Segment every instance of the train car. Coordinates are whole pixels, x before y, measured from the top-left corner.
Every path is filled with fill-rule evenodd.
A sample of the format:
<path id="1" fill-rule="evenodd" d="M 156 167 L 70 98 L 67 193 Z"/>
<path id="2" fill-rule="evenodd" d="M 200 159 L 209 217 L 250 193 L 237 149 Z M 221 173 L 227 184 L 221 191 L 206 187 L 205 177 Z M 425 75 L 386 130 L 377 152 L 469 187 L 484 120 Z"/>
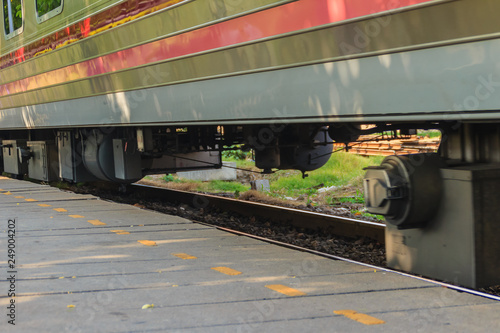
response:
<path id="1" fill-rule="evenodd" d="M 27 173 L 34 178 L 57 177 L 73 181 L 95 178 L 129 183 L 149 173 L 170 172 L 185 168 L 220 167 L 220 150 L 236 145 L 255 150 L 257 166 L 265 170 L 294 168 L 306 172 L 326 163 L 332 140 L 349 143 L 362 133 L 397 129 L 442 128 L 451 138 L 443 152 L 444 158 L 500 161 L 500 154 L 495 147 L 475 151 L 472 143 L 478 140 L 495 141 L 497 136 L 486 138 L 481 126 L 500 117 L 496 54 L 498 25 L 492 14 L 498 6 L 494 1 L 404 0 L 267 0 L 125 1 L 111 0 L 68 2 L 61 0 L 3 0 L 3 31 L 1 35 L 0 80 L 0 135 L 2 139 L 5 170 L 15 174 Z M 47 170 L 40 170 L 35 151 L 42 151 L 50 159 Z M 367 123 L 377 125 L 363 131 L 359 125 Z"/>
<path id="2" fill-rule="evenodd" d="M 438 128 L 444 133 L 439 155 L 392 157 L 368 171 L 365 180 L 368 210 L 383 215 L 398 230 L 422 228 L 444 209 L 449 216 L 456 206 L 444 203 L 454 190 L 447 187 L 443 169 L 467 170 L 466 179 L 495 179 L 500 156 L 500 22 L 496 16 L 500 6 L 496 0 L 111 0 L 80 1 L 46 0 L 4 0 L 0 41 L 0 134 L 4 172 L 42 180 L 63 179 L 76 182 L 97 179 L 128 183 L 150 174 L 221 166 L 221 152 L 225 149 L 254 149 L 256 165 L 267 172 L 277 169 L 296 169 L 306 172 L 323 166 L 332 150 L 332 141 L 349 143 L 362 134 L 387 131 L 407 133 L 416 129 Z M 492 186 L 478 182 L 466 191 L 499 201 Z M 484 216 L 496 216 L 496 205 L 483 205 Z M 485 235 L 498 230 L 498 223 L 484 230 Z M 467 202 L 479 201 L 470 196 Z"/>

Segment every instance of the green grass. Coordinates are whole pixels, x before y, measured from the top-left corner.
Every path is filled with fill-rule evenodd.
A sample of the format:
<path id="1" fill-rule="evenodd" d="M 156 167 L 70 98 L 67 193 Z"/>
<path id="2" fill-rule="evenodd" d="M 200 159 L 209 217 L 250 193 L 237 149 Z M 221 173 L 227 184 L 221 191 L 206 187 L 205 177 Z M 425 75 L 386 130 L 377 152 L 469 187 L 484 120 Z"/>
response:
<path id="1" fill-rule="evenodd" d="M 301 171 L 291 170 L 280 170 L 273 174 L 264 176 L 270 180 L 271 192 L 279 195 L 292 196 L 290 197 L 306 194 L 310 195 L 316 193 L 318 188 L 322 187 L 351 185 L 361 187 L 363 175 L 365 174 L 364 167 L 375 165 L 379 165 L 384 158 L 383 156 L 365 157 L 343 152 L 339 152 L 332 155 L 329 161 L 321 168 L 307 173 L 307 177 L 303 180 Z M 229 157 L 224 159 L 225 161 L 236 162 L 238 168 L 259 171 L 255 166 L 253 161 L 247 159 L 243 160 L 238 158 Z"/>
<path id="2" fill-rule="evenodd" d="M 298 171 L 280 171 L 274 175 L 271 185 L 271 191 L 279 193 L 288 196 L 296 196 L 304 194 L 316 194 L 318 187 L 343 186 L 349 185 L 354 186 L 361 186 L 363 176 L 365 172 L 363 168 L 373 165 L 378 165 L 383 159 L 383 157 L 372 157 L 368 158 L 347 153 L 340 152 L 332 155 L 329 161 L 322 168 L 307 173 L 309 176 L 302 180 L 302 174 Z"/>
<path id="3" fill-rule="evenodd" d="M 418 130 L 417 132 L 417 136 L 420 137 L 438 138 L 442 137 L 441 136 L 441 132 L 438 130 Z"/>
<path id="4" fill-rule="evenodd" d="M 160 178 L 166 182 L 169 182 L 180 183 L 185 181 L 178 178 L 178 177 L 172 174 L 167 174 L 163 176 Z"/>
<path id="5" fill-rule="evenodd" d="M 364 212 L 360 212 L 360 211 L 353 210 L 352 213 L 356 215 L 360 215 L 362 216 L 374 218 L 380 221 L 384 221 L 384 216 L 380 215 L 372 214 Z"/>
<path id="6" fill-rule="evenodd" d="M 238 146 L 234 146 L 235 150 L 226 150 L 222 152 L 222 158 L 226 161 L 234 160 L 235 161 L 240 161 L 247 160 L 251 158 L 252 154 L 250 151 L 243 151 L 238 148 L 241 148 L 241 145 L 236 145 Z"/>
<path id="7" fill-rule="evenodd" d="M 249 159 L 244 159 L 244 160 L 232 157 L 228 157 L 223 159 L 226 162 L 236 162 L 238 168 L 246 169 L 259 170 L 255 168 L 255 162 Z"/>
<path id="8" fill-rule="evenodd" d="M 239 193 L 244 192 L 250 189 L 250 187 L 249 186 L 245 186 L 242 184 L 238 182 L 215 180 L 216 181 L 211 181 L 206 183 L 206 188 L 208 191 L 225 192 Z"/>
<path id="9" fill-rule="evenodd" d="M 341 203 L 355 203 L 364 204 L 365 202 L 364 196 L 361 192 L 360 195 L 357 195 L 353 197 L 346 197 L 338 198 L 338 200 L 336 200 L 336 202 Z"/>
<path id="10" fill-rule="evenodd" d="M 307 173 L 308 176 L 303 180 L 301 172 L 296 170 L 280 170 L 272 174 L 259 176 L 257 177 L 268 179 L 270 183 L 271 195 L 278 197 L 288 196 L 289 197 L 297 197 L 302 195 L 311 196 L 316 194 L 318 189 L 323 187 L 338 186 L 336 187 L 350 186 L 355 188 L 354 193 L 349 194 L 355 198 L 345 198 L 346 202 L 361 203 L 364 201 L 361 189 L 363 176 L 365 172 L 363 168 L 374 165 L 380 164 L 384 157 L 380 156 L 371 157 L 370 158 L 343 152 L 339 152 L 332 155 L 329 161 L 321 168 Z M 221 181 L 201 182 L 181 180 L 175 175 L 166 175 L 162 178 L 165 182 L 182 183 L 193 183 L 193 187 L 200 191 L 233 192 L 243 192 L 249 190 L 249 185 L 245 185 L 237 181 Z M 229 157 L 224 160 L 236 162 L 238 168 L 256 171 L 260 170 L 254 166 L 254 162 L 250 160 Z"/>
<path id="11" fill-rule="evenodd" d="M 336 205 L 343 203 L 358 204 L 353 206 L 353 213 L 369 216 L 373 215 L 355 210 L 359 209 L 359 205 L 364 203 L 362 184 L 363 177 L 366 172 L 363 168 L 380 164 L 384 158 L 383 156 L 365 157 L 344 152 L 339 152 L 332 155 L 329 161 L 321 168 L 307 173 L 308 177 L 303 180 L 301 171 L 291 170 L 281 170 L 269 175 L 258 175 L 256 179 L 269 179 L 271 191 L 267 195 L 283 199 L 284 197 L 299 198 L 298 203 L 316 205 L 322 204 L 329 205 Z M 163 180 L 172 184 L 186 186 L 187 190 L 192 190 L 204 192 L 220 192 L 233 193 L 237 196 L 241 193 L 248 191 L 250 187 L 248 183 L 243 184 L 238 181 L 216 181 L 204 182 L 188 180 L 181 180 L 175 175 L 166 175 Z M 233 155 L 223 160 L 237 163 L 237 168 L 259 171 L 255 166 L 253 161 L 247 159 L 241 159 Z M 334 186 L 338 189 L 322 194 L 318 193 L 319 188 Z"/>
<path id="12" fill-rule="evenodd" d="M 166 182 L 169 182 L 174 181 L 175 177 L 174 179 L 174 175 L 170 174 L 166 174 L 160 178 Z"/>

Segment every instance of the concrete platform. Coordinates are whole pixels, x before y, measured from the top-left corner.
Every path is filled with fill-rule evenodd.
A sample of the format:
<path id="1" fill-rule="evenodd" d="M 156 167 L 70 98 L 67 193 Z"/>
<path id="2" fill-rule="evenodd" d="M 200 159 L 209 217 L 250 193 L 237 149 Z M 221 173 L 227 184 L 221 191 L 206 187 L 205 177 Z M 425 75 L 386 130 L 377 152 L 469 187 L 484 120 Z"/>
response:
<path id="1" fill-rule="evenodd" d="M 164 215 L 130 206 L 106 202 L 88 195 L 77 195 L 41 185 L 0 178 L 0 332 L 291 332 L 489 332 L 500 326 L 500 302 L 462 293 L 426 282 L 349 263 L 331 260 L 223 232 L 176 217 Z M 9 229 L 8 219 L 15 219 L 15 264 L 9 268 Z M 8 324 L 11 300 L 15 302 L 15 326 Z M 15 288 L 15 298 L 8 295 Z M 7 281 L 14 274 L 15 282 Z"/>

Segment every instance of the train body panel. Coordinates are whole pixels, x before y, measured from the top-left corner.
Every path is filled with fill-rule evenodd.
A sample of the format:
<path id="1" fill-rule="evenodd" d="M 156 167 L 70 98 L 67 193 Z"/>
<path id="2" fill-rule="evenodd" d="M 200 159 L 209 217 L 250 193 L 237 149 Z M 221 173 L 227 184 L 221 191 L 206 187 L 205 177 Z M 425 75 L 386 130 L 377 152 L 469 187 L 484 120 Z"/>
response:
<path id="1" fill-rule="evenodd" d="M 159 166 L 166 156 L 218 151 L 239 145 L 256 151 L 256 159 L 268 172 L 274 168 L 296 168 L 305 171 L 320 166 L 311 156 L 325 155 L 324 147 L 331 146 L 332 141 L 345 142 L 354 140 L 362 133 L 360 124 L 374 124 L 381 131 L 401 126 L 405 131 L 425 127 L 441 128 L 451 121 L 464 122 L 496 121 L 500 119 L 500 98 L 496 91 L 500 85 L 500 24 L 495 15 L 500 6 L 497 1 L 411 0 L 390 1 L 336 0 L 260 0 L 251 2 L 206 0 L 104 1 L 71 3 L 61 2 L 59 11 L 41 21 L 35 14 L 35 1 L 24 0 L 22 6 L 24 23 L 18 33 L 3 34 L 0 38 L 0 139 L 55 142 L 63 135 L 82 147 L 82 155 L 99 175 L 113 173 L 115 161 L 129 161 L 145 173 L 162 171 Z M 129 159 L 121 155 L 108 161 L 102 151 L 111 151 L 114 140 L 124 148 L 138 145 L 140 153 Z M 448 145 L 448 157 L 460 155 L 456 144 Z M 496 154 L 487 153 L 487 160 L 496 161 Z M 5 20 L 4 32 L 12 30 Z M 130 174 L 140 174 L 139 170 L 130 170 Z"/>
<path id="2" fill-rule="evenodd" d="M 369 122 L 500 119 L 500 95 L 495 93 L 500 87 L 500 70 L 497 60 L 500 56 L 500 39 L 486 41 L 356 59 L 297 67 L 158 87 L 112 93 L 83 98 L 2 110 L 0 120 L 1 128 L 27 128 L 120 125 L 168 125 L 239 124 L 268 123 L 273 120 L 293 123 L 308 122 Z M 149 82 L 168 75 L 160 64 L 129 71 L 110 79 L 117 85 L 134 87 L 136 81 Z M 63 85 L 58 96 L 75 96 L 87 87 L 101 87 L 109 83 L 96 78 L 89 86 L 76 83 Z M 482 57 L 481 63 L 477 63 L 478 54 Z M 434 80 L 429 82 L 428 78 L 433 76 Z"/>
<path id="3" fill-rule="evenodd" d="M 389 7 L 390 3 L 380 2 L 374 7 L 361 6 L 359 1 L 260 1 L 256 3 L 233 6 L 234 2 L 198 1 L 155 2 L 142 17 L 123 16 L 92 26 L 92 19 L 114 8 L 135 8 L 143 2 L 102 2 L 96 11 L 89 6 L 87 18 L 75 25 L 89 23 L 80 27 L 79 40 L 65 45 L 55 43 L 54 50 L 39 51 L 37 57 L 25 51 L 23 61 L 8 67 L 4 54 L 0 92 L 0 127 L 12 129 L 110 125 L 185 124 L 224 124 L 259 123 L 283 117 L 291 122 L 413 121 L 423 119 L 463 119 L 461 111 L 474 111 L 466 119 L 497 119 L 498 98 L 490 91 L 496 87 L 497 75 L 498 42 L 494 33 L 500 30 L 499 24 L 493 14 L 500 5 L 492 1 L 484 1 L 480 7 L 474 1 L 400 1 L 400 8 Z M 67 15 L 56 22 L 65 23 L 76 16 Z M 25 34 L 32 36 L 30 24 L 26 23 Z"/>

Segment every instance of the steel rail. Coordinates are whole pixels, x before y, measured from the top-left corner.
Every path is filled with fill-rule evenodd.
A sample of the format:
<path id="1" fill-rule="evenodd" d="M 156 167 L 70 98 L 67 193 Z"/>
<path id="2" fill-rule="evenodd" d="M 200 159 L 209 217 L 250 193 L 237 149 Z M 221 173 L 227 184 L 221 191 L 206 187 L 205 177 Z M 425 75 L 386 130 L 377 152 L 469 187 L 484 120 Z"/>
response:
<path id="1" fill-rule="evenodd" d="M 311 230 L 320 230 L 326 234 L 331 234 L 353 238 L 364 237 L 372 239 L 382 244 L 385 242 L 385 225 L 381 223 L 364 221 L 303 210 L 247 201 L 239 200 L 212 195 L 169 189 L 147 185 L 139 184 L 133 184 L 130 189 L 134 193 L 142 197 L 149 199 L 164 199 L 168 201 L 182 204 L 186 204 L 195 208 L 204 208 L 211 207 L 246 216 L 253 216 L 266 219 L 270 219 L 274 222 L 285 223 L 299 228 L 303 228 Z"/>

